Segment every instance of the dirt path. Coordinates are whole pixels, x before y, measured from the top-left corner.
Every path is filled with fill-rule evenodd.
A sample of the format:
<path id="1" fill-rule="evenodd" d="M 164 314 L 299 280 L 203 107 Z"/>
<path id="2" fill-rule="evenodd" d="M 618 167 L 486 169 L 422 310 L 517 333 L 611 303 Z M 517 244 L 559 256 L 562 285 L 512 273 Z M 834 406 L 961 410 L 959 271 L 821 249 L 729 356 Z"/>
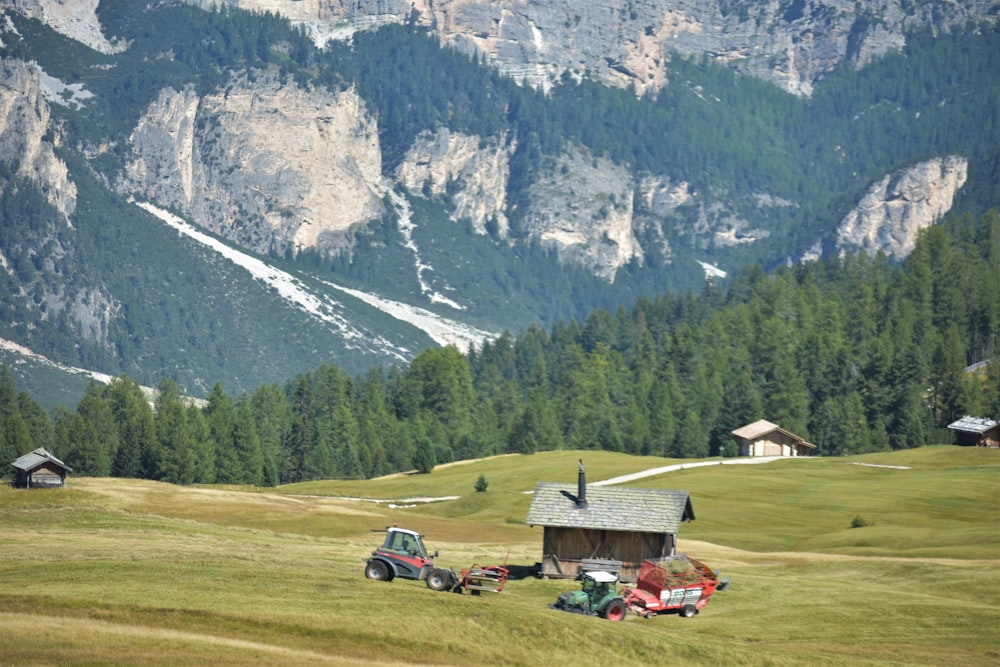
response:
<path id="1" fill-rule="evenodd" d="M 675 471 L 693 468 L 717 465 L 758 464 L 789 458 L 780 456 L 773 456 L 769 457 L 752 457 L 725 459 L 710 461 L 694 461 L 687 463 L 675 464 L 653 468 L 625 475 L 589 483 L 592 486 L 610 486 Z"/>

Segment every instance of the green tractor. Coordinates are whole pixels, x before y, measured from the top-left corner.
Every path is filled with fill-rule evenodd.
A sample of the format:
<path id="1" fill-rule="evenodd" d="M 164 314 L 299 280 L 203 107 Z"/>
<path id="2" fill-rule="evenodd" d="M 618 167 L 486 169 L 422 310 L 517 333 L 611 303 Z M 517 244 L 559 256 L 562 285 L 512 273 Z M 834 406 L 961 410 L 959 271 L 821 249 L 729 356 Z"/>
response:
<path id="1" fill-rule="evenodd" d="M 617 591 L 618 577 L 615 573 L 603 571 L 591 571 L 583 574 L 581 589 L 561 594 L 552 606 L 555 609 L 588 615 L 600 616 L 612 621 L 620 621 L 625 618 L 628 608 L 623 596 Z"/>

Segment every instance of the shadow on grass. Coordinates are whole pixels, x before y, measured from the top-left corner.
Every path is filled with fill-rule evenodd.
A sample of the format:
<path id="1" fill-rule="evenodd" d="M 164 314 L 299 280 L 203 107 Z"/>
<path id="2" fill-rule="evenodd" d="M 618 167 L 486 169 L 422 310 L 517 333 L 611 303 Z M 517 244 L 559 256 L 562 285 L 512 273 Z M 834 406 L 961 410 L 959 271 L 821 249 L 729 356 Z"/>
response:
<path id="1" fill-rule="evenodd" d="M 509 580 L 519 580 L 531 578 L 541 578 L 541 563 L 536 563 L 532 565 L 507 565 Z"/>

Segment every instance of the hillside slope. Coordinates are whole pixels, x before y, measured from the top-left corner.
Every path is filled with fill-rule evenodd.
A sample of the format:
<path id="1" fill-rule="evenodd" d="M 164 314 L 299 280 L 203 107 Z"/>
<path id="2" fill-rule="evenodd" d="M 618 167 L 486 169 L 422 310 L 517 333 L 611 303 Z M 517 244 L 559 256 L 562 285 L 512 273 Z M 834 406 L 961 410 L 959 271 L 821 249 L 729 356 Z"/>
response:
<path id="1" fill-rule="evenodd" d="M 656 16 L 688 17 L 653 41 L 662 52 L 676 31 L 680 53 L 707 53 L 708 43 L 687 40 L 723 18 L 716 45 L 729 55 L 757 18 L 777 45 L 817 29 L 826 13 L 836 14 L 809 53 L 835 48 L 823 65 L 798 71 L 796 87 L 812 81 L 809 97 L 792 95 L 703 58 L 660 58 L 655 97 L 604 85 L 622 63 L 554 67 L 543 95 L 452 49 L 438 48 L 490 14 L 476 3 L 415 5 L 408 14 L 394 3 L 356 6 L 279 2 L 254 7 L 324 22 L 324 49 L 276 16 L 114 0 L 60 4 L 28 0 L 4 8 L 0 70 L 2 177 L 2 336 L 61 363 L 107 374 L 129 373 L 148 385 L 167 375 L 201 396 L 217 381 L 237 392 L 328 362 L 355 373 L 380 364 L 404 363 L 425 345 L 461 344 L 540 322 L 546 326 L 670 290 L 696 290 L 751 263 L 772 266 L 857 249 L 903 258 L 919 231 L 953 210 L 981 211 L 995 203 L 997 34 L 987 5 L 958 2 L 935 18 L 887 6 L 885 24 L 839 12 L 840 5 L 794 3 L 779 16 L 759 3 L 718 4 L 686 14 L 667 2 L 617 8 L 613 20 L 625 49 L 635 30 Z M 282 296 L 134 207 L 141 200 L 285 272 L 340 306 L 335 328 L 293 308 Z M 567 33 L 557 26 L 576 21 L 569 7 L 536 2 L 519 18 L 503 12 L 480 50 L 505 72 L 499 44 L 529 44 L 512 31 L 521 18 L 540 30 L 541 43 L 561 43 L 601 26 L 579 54 L 606 50 L 609 34 L 588 7 Z M 742 71 L 763 72 L 760 63 L 777 53 L 768 47 Z M 553 46 L 552 62 L 577 56 Z M 904 53 L 894 51 L 907 27 Z"/>
<path id="2" fill-rule="evenodd" d="M 733 583 L 693 619 L 628 617 L 620 623 L 554 611 L 548 605 L 578 583 L 523 576 L 540 557 L 541 530 L 522 524 L 530 497 L 518 491 L 543 474 L 545 480 L 574 476 L 578 456 L 585 456 L 590 470 L 634 471 L 666 461 L 588 452 L 564 452 L 464 462 L 427 475 L 364 482 L 380 497 L 394 497 L 393 485 L 423 485 L 426 490 L 464 478 L 461 500 L 405 507 L 339 498 L 303 489 L 193 488 L 146 481 L 71 477 L 69 489 L 27 492 L 0 486 L 0 509 L 11 528 L 0 577 L 0 649 L 16 665 L 86 662 L 103 664 L 428 665 L 491 665 L 501 653 L 505 664 L 528 666 L 548 662 L 599 666 L 620 661 L 624 644 L 632 659 L 653 663 L 760 665 L 763 650 L 769 664 L 984 665 L 1000 650 L 996 636 L 981 629 L 1000 620 L 1000 593 L 987 583 L 1000 563 L 996 504 L 983 502 L 997 471 L 995 452 L 972 448 L 928 447 L 896 454 L 844 459 L 791 460 L 760 466 L 711 466 L 663 475 L 662 482 L 690 491 L 698 519 L 681 527 L 681 547 L 716 568 Z M 366 581 L 362 560 L 382 538 L 378 530 L 394 522 L 422 531 L 443 567 L 506 563 L 516 575 L 502 594 L 477 596 L 436 593 L 417 581 Z M 850 517 L 862 502 L 873 508 L 868 528 L 849 528 Z M 493 481 L 487 493 L 472 492 L 472 481 L 482 471 Z M 950 555 L 919 552 L 950 547 Z M 767 622 L 746 623 L 754 613 Z"/>

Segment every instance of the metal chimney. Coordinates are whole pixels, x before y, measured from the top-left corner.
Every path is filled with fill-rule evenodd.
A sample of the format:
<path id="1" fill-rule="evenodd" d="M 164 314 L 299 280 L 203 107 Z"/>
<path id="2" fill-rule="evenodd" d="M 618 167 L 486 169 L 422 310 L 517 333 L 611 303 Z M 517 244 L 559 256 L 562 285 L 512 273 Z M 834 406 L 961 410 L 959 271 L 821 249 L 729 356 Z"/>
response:
<path id="1" fill-rule="evenodd" d="M 586 481 L 584 465 L 581 458 L 579 462 L 578 485 L 578 491 L 576 501 L 575 503 L 576 507 L 581 509 L 587 507 L 586 492 Z"/>

